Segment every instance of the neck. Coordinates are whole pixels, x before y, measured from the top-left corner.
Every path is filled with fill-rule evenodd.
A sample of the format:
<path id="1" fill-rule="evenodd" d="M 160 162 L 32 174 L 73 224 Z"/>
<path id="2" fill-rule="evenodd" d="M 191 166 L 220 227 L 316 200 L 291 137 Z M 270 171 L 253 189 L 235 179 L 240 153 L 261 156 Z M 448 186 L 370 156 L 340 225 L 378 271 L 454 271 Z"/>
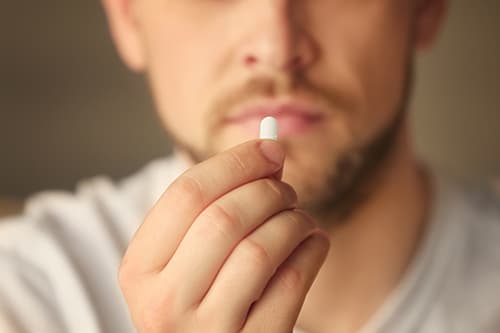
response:
<path id="1" fill-rule="evenodd" d="M 306 299 L 297 322 L 298 326 L 315 333 L 328 332 L 352 332 L 360 329 L 381 305 L 400 280 L 411 260 L 419 243 L 420 237 L 425 226 L 428 197 L 428 189 L 426 178 L 416 162 L 412 151 L 407 127 L 403 125 L 393 149 L 376 176 L 378 187 L 370 198 L 357 208 L 355 213 L 328 231 L 332 244 L 329 254 Z M 321 225 L 332 225 L 323 220 Z"/>

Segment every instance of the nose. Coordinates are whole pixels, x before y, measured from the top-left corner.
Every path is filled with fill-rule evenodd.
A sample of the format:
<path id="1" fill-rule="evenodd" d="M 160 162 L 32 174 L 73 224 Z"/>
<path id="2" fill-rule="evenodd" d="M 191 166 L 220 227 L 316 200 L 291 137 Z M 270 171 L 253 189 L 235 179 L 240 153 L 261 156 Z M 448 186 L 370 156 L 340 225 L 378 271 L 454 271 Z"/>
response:
<path id="1" fill-rule="evenodd" d="M 304 28 L 304 22 L 300 22 L 299 8 L 295 8 L 295 3 L 303 1 L 287 0 L 253 0 L 255 7 L 257 2 L 259 5 L 258 13 L 253 17 L 259 17 L 252 22 L 251 32 L 242 44 L 242 50 L 240 54 L 240 60 L 245 67 L 251 70 L 277 71 L 284 72 L 295 71 L 307 68 L 314 62 L 315 57 L 314 44 L 310 36 Z"/>

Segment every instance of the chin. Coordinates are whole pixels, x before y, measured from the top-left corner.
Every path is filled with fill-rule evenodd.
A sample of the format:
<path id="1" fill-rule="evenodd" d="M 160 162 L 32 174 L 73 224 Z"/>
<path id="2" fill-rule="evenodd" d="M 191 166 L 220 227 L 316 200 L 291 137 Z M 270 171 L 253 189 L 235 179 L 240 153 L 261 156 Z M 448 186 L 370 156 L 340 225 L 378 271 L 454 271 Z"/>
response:
<path id="1" fill-rule="evenodd" d="M 322 154 L 324 155 L 315 156 L 305 153 L 301 156 L 294 154 L 288 153 L 283 172 L 283 181 L 290 184 L 295 190 L 298 196 L 300 206 L 307 207 L 313 205 L 317 202 L 322 201 L 322 197 L 329 196 L 334 189 L 329 186 L 331 179 L 335 177 L 336 170 L 335 165 L 335 157 Z"/>

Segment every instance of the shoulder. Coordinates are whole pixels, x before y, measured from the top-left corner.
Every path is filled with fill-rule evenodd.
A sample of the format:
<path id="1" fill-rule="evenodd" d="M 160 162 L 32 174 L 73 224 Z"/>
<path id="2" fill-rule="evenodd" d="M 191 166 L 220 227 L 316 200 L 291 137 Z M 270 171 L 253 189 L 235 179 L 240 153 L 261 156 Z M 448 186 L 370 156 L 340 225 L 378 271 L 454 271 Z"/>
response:
<path id="1" fill-rule="evenodd" d="M 474 262 L 482 263 L 486 265 L 496 263 L 492 268 L 497 267 L 500 275 L 500 194 L 499 189 L 493 181 L 476 185 L 462 185 L 460 192 L 460 196 L 462 204 L 462 208 L 456 207 L 463 215 L 464 226 L 465 230 L 464 235 L 464 240 L 467 247 L 467 252 L 471 257 L 471 259 L 482 259 Z"/>
<path id="2" fill-rule="evenodd" d="M 489 274 L 496 275 L 500 287 L 500 194 L 494 182 L 469 183 L 447 180 L 444 186 L 442 201 L 447 202 L 443 205 L 444 209 L 443 216 L 447 225 L 446 231 L 457 233 L 457 249 L 461 255 L 460 259 L 463 263 L 463 273 L 469 272 L 471 276 L 484 276 Z"/>
<path id="3" fill-rule="evenodd" d="M 447 220 L 448 229 L 462 229 L 463 239 L 467 244 L 476 243 L 480 244 L 481 248 L 495 251 L 500 250 L 498 240 L 500 240 L 500 188 L 499 183 L 491 180 L 479 182 L 469 182 L 442 176 L 436 176 L 437 190 L 437 196 L 436 200 L 439 206 L 436 218 Z"/>
<path id="4" fill-rule="evenodd" d="M 114 182 L 108 177 L 101 176 L 79 182 L 74 192 L 54 191 L 45 191 L 29 197 L 21 215 L 10 217 L 0 221 L 0 255 L 16 253 L 33 259 L 37 250 L 48 249 L 49 243 L 53 253 L 62 252 L 76 259 L 81 259 L 89 256 L 98 251 L 105 253 L 117 253 L 124 250 L 131 236 L 140 224 L 144 216 L 166 187 L 182 172 L 183 165 L 175 156 L 151 162 L 130 177 Z"/>
<path id="5" fill-rule="evenodd" d="M 486 182 L 473 184 L 448 180 L 443 191 L 445 207 L 443 214 L 447 227 L 442 230 L 447 234 L 440 238 L 444 243 L 451 239 L 447 252 L 446 260 L 440 262 L 446 269 L 441 290 L 437 308 L 454 318 L 448 325 L 450 330 L 468 327 L 471 331 L 492 332 L 493 327 L 499 328 L 500 322 L 500 301 L 497 294 L 500 289 L 500 197 L 497 186 L 490 182 Z"/>
<path id="6" fill-rule="evenodd" d="M 114 238 L 118 237 L 125 243 L 137 227 L 145 214 L 171 182 L 183 171 L 184 165 L 175 156 L 152 161 L 137 172 L 126 178 L 116 182 L 105 176 L 98 176 L 78 182 L 75 192 L 57 191 L 44 191 L 31 196 L 27 200 L 22 214 L 0 220 L 0 246 L 12 246 L 38 233 L 51 233 L 55 238 L 59 234 L 74 231 L 83 232 L 77 235 L 84 238 L 87 232 L 115 233 Z"/>
<path id="7" fill-rule="evenodd" d="M 462 262 L 463 262 L 462 268 L 465 278 L 477 288 L 478 294 L 482 294 L 487 295 L 494 290 L 500 290 L 500 196 L 498 190 L 490 184 L 484 184 L 464 191 L 464 224 L 462 252 L 463 254 Z M 495 299 L 498 311 L 497 315 L 500 316 L 500 300 Z"/>
<path id="8" fill-rule="evenodd" d="M 84 332 L 97 332 L 100 325 L 104 325 L 105 331 L 128 332 L 130 325 L 116 279 L 117 269 L 130 238 L 140 224 L 144 216 L 164 190 L 182 171 L 182 165 L 173 157 L 152 162 L 130 177 L 116 182 L 107 177 L 96 177 L 79 183 L 75 192 L 47 191 L 29 197 L 21 215 L 0 220 L 0 271 L 5 272 L 0 275 L 0 314 L 5 310 L 22 322 L 31 323 L 36 326 L 47 327 L 47 331 L 81 331 L 81 322 L 87 323 Z M 65 329 L 60 330 L 62 323 L 48 319 L 63 318 Z M 31 316 L 26 316 L 26 309 L 31 309 Z M 99 322 L 101 317 L 107 317 L 107 321 Z"/>

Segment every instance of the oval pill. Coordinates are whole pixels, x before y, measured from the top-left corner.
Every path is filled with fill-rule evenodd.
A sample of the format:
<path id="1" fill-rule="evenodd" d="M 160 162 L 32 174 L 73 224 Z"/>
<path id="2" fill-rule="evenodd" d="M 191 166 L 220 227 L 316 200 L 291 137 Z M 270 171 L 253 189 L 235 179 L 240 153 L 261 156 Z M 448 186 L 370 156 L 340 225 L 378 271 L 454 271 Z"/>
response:
<path id="1" fill-rule="evenodd" d="M 278 124 L 277 119 L 271 116 L 266 116 L 268 117 L 263 118 L 260 124 L 260 139 L 271 139 L 277 141 L 278 139 Z"/>

